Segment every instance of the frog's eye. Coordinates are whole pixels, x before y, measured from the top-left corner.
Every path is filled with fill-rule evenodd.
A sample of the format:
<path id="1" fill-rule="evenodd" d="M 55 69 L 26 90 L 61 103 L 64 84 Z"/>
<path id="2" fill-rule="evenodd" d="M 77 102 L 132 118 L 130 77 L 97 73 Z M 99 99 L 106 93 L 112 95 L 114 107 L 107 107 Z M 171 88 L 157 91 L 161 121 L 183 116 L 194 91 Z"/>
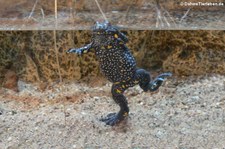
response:
<path id="1" fill-rule="evenodd" d="M 110 22 L 108 21 L 104 21 L 104 24 L 107 26 L 111 26 Z"/>

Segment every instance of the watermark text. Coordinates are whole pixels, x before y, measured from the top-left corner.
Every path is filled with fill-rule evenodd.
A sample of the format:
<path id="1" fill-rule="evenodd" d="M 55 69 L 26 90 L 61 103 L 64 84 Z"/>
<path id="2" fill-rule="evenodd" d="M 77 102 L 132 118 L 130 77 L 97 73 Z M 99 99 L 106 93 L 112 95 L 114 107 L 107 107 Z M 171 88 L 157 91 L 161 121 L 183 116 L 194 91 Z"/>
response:
<path id="1" fill-rule="evenodd" d="M 225 4 L 222 2 L 180 2 L 180 5 L 183 6 L 225 6 Z"/>

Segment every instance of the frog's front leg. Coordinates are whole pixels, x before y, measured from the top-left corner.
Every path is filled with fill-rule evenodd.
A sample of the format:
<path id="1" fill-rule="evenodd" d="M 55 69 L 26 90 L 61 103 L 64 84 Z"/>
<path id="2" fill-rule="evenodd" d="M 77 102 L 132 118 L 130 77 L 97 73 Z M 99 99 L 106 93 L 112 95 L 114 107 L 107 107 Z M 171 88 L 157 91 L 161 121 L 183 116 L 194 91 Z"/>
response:
<path id="1" fill-rule="evenodd" d="M 107 125 L 111 125 L 112 126 L 120 122 L 126 118 L 128 116 L 129 110 L 128 104 L 126 98 L 123 94 L 123 93 L 127 88 L 128 87 L 123 84 L 119 83 L 120 84 L 113 84 L 111 92 L 112 92 L 112 96 L 114 101 L 120 106 L 120 111 L 117 113 L 112 113 L 108 114 L 105 118 L 100 119 L 100 121 L 102 121 L 106 123 Z"/>
<path id="2" fill-rule="evenodd" d="M 93 42 L 83 47 L 79 48 L 72 48 L 68 50 L 67 49 L 67 53 L 75 53 L 79 55 L 81 55 L 85 53 L 88 53 L 93 46 Z"/>
<path id="3" fill-rule="evenodd" d="M 128 41 L 128 39 L 126 35 L 121 32 L 118 32 L 118 37 L 121 38 L 124 43 L 127 43 Z"/>

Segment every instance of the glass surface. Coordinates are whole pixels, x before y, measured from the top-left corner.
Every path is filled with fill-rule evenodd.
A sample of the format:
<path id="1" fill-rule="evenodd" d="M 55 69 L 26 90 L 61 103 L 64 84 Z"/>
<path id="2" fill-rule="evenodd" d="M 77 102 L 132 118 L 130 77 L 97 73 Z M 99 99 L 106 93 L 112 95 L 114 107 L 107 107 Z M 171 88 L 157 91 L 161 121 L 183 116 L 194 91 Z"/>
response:
<path id="1" fill-rule="evenodd" d="M 90 29 L 94 22 L 104 20 L 103 13 L 112 24 L 115 24 L 123 28 L 143 30 L 146 29 L 217 29 L 224 29 L 225 15 L 225 0 L 211 0 L 210 2 L 203 0 L 200 2 L 193 0 L 182 0 L 166 1 L 162 0 L 157 2 L 157 0 L 98 0 L 99 8 L 95 0 L 28 0 L 8 0 L 10 1 L 0 0 L 0 30 L 38 30 L 42 29 L 75 30 L 81 30 Z M 100 9 L 102 10 L 103 14 L 101 13 Z"/>

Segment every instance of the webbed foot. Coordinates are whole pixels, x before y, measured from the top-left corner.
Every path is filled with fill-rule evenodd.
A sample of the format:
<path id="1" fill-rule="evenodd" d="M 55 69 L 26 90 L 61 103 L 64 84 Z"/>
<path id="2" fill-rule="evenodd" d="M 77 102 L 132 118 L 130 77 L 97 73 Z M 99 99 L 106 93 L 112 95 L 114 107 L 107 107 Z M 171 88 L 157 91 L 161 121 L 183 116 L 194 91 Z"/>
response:
<path id="1" fill-rule="evenodd" d="M 80 49 L 76 49 L 72 48 L 68 50 L 67 49 L 66 53 L 75 53 L 79 55 L 83 54 L 82 53 L 82 50 Z"/>
<path id="2" fill-rule="evenodd" d="M 120 112 L 118 113 L 112 113 L 108 114 L 105 118 L 101 118 L 100 121 L 107 123 L 105 124 L 108 125 L 113 126 L 118 123 L 125 119 L 128 115 L 127 111 L 126 113 L 125 111 L 123 114 Z"/>
<path id="3" fill-rule="evenodd" d="M 156 79 L 152 81 L 149 85 L 149 90 L 152 91 L 156 91 L 162 84 L 165 80 L 167 78 L 172 76 L 172 73 L 168 72 L 170 73 L 165 73 L 159 75 L 159 77 L 158 75 Z"/>

